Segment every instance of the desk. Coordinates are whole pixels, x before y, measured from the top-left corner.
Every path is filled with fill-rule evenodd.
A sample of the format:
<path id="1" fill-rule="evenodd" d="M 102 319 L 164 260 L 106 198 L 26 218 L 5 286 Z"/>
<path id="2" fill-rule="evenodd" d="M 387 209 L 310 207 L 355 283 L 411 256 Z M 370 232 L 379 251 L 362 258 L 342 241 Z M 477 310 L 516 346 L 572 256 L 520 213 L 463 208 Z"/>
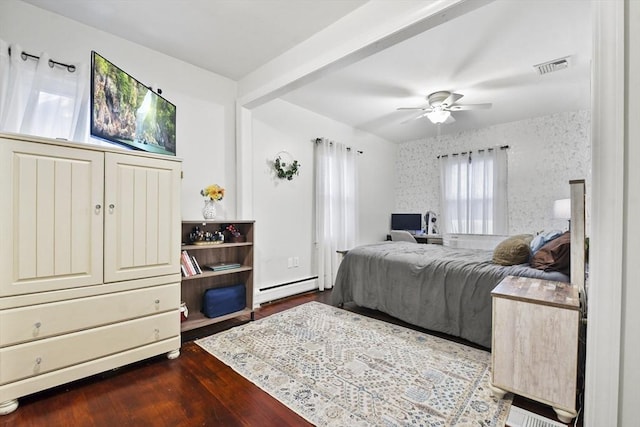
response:
<path id="1" fill-rule="evenodd" d="M 443 239 L 441 235 L 417 235 L 413 237 L 415 237 L 417 242 L 420 243 L 433 244 L 437 244 L 442 245 L 443 243 Z"/>
<path id="2" fill-rule="evenodd" d="M 417 243 L 426 244 L 437 244 L 441 245 L 443 244 L 443 240 L 442 235 L 433 235 L 421 234 L 417 234 L 413 236 L 416 239 Z M 391 237 L 389 233 L 386 240 L 391 241 Z"/>

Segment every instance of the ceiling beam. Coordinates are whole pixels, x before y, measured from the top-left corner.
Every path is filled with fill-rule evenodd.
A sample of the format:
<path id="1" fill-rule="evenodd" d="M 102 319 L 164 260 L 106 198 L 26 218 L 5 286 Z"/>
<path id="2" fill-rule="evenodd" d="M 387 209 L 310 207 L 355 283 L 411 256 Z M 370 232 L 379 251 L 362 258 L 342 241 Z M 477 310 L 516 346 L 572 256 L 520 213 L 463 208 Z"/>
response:
<path id="1" fill-rule="evenodd" d="M 335 71 L 352 64 L 434 27 L 492 2 L 493 0 L 435 0 L 420 2 L 402 2 L 370 1 L 353 12 L 305 41 L 259 68 L 238 82 L 238 102 L 240 106 L 251 109 L 263 104 Z"/>

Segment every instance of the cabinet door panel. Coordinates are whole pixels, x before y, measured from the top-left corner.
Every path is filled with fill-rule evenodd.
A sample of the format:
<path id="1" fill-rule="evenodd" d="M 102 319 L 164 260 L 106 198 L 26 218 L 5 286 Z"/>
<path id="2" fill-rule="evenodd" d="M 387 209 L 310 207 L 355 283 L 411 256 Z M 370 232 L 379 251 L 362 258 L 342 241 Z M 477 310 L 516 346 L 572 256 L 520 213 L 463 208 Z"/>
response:
<path id="1" fill-rule="evenodd" d="M 24 142 L 0 140 L 0 247 L 3 255 L 0 259 L 0 295 L 14 295 L 98 284 L 102 282 L 102 233 L 103 211 L 94 207 L 103 203 L 103 153 Z"/>
<path id="2" fill-rule="evenodd" d="M 107 153 L 105 165 L 105 282 L 109 282 L 176 273 L 180 271 L 179 262 L 180 243 L 179 180 L 180 164 L 174 161 Z"/>

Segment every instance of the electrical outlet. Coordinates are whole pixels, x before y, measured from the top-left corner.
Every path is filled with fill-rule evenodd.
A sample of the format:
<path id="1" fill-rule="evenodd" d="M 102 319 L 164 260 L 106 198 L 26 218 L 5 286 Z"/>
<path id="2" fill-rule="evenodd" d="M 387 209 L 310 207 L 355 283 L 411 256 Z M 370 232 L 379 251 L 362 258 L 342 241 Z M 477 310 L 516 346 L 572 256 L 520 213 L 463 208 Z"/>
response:
<path id="1" fill-rule="evenodd" d="M 295 267 L 299 267 L 299 257 L 294 257 L 293 260 L 293 266 Z"/>
<path id="2" fill-rule="evenodd" d="M 287 268 L 292 268 L 293 266 L 293 258 L 289 257 L 287 261 Z"/>

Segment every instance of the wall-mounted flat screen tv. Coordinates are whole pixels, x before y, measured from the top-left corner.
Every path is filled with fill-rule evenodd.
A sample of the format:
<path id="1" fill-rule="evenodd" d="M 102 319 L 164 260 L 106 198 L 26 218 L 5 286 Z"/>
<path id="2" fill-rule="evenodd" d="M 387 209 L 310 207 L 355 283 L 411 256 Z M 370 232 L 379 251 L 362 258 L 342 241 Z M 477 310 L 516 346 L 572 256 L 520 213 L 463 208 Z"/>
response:
<path id="1" fill-rule="evenodd" d="M 391 213 L 391 230 L 406 230 L 412 232 L 416 232 L 422 230 L 422 215 L 419 213 Z"/>
<path id="2" fill-rule="evenodd" d="M 104 140 L 136 149 L 154 153 L 176 155 L 176 106 L 171 103 L 94 51 L 92 52 L 91 99 L 91 135 Z"/>

